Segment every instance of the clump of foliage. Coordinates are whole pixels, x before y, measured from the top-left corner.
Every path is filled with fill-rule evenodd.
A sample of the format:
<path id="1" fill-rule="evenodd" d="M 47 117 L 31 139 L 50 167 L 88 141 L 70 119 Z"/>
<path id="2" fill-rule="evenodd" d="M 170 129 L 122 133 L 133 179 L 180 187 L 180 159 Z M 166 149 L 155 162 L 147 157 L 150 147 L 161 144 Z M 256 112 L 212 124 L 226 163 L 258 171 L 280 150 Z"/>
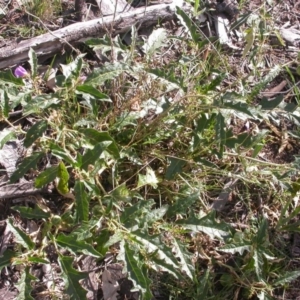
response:
<path id="1" fill-rule="evenodd" d="M 289 267 L 289 253 L 282 248 L 284 234 L 298 231 L 298 223 L 292 224 L 300 209 L 293 200 L 299 191 L 298 176 L 298 160 L 288 164 L 269 163 L 259 155 L 272 138 L 269 130 L 259 128 L 258 124 L 286 118 L 298 125 L 300 112 L 297 104 L 287 103 L 279 96 L 272 100 L 262 99 L 258 105 L 255 98 L 263 88 L 284 69 L 278 64 L 269 70 L 254 89 L 243 78 L 238 78 L 231 88 L 224 88 L 222 81 L 230 76 L 230 67 L 217 47 L 197 34 L 197 29 L 191 19 L 178 9 L 178 15 L 192 38 L 176 41 L 163 29 L 156 29 L 143 45 L 144 56 L 140 57 L 134 47 L 125 47 L 118 37 L 114 39 L 107 37 L 86 41 L 88 46 L 102 51 L 108 62 L 91 70 L 85 61 L 85 55 L 80 55 L 66 64 L 61 64 L 52 91 L 43 90 L 39 76 L 36 54 L 30 50 L 31 78 L 16 78 L 11 71 L 0 72 L 1 117 L 11 128 L 1 136 L 1 147 L 8 140 L 24 137 L 24 146 L 27 150 L 27 155 L 10 178 L 11 183 L 34 175 L 35 188 L 43 188 L 54 181 L 59 200 L 48 206 L 38 201 L 27 206 L 17 205 L 11 208 L 24 220 L 39 220 L 39 235 L 32 237 L 15 224 L 13 216 L 8 219 L 7 225 L 14 234 L 17 245 L 5 251 L 0 259 L 2 268 L 9 265 L 19 265 L 23 272 L 18 284 L 20 295 L 31 300 L 32 284 L 37 280 L 31 273 L 32 267 L 38 264 L 51 265 L 48 250 L 50 244 L 55 250 L 65 286 L 64 293 L 74 299 L 86 299 L 86 292 L 78 282 L 89 275 L 75 268 L 79 255 L 94 256 L 99 263 L 110 253 L 121 263 L 143 299 L 151 299 L 158 286 L 172 299 L 220 299 L 247 298 L 272 299 L 277 288 L 285 289 L 300 273 Z M 35 123 L 25 130 L 9 122 L 9 112 L 21 106 L 25 117 L 31 115 Z M 165 64 L 159 50 L 168 48 L 171 44 L 181 46 L 178 54 Z M 251 121 L 256 130 L 233 131 L 232 120 Z M 217 199 L 230 207 L 227 211 L 216 204 Z M 54 296 L 56 292 L 54 282 L 49 288 Z M 209 54 L 203 62 L 203 52 Z M 134 29 L 131 40 L 136 41 Z"/>
<path id="2" fill-rule="evenodd" d="M 33 19 L 38 18 L 39 18 L 44 21 L 50 21 L 54 19 L 62 9 L 62 1 L 60 0 L 54 0 L 50 1 L 42 0 L 32 0 L 24 2 L 24 6 L 26 10 L 30 15 Z"/>

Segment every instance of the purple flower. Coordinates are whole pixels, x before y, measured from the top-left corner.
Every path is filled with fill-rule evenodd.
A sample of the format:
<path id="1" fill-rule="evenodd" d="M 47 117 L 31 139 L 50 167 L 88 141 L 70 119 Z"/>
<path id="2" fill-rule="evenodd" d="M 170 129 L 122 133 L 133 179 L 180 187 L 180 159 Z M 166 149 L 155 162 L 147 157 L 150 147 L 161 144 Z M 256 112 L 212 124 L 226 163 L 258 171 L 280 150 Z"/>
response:
<path id="1" fill-rule="evenodd" d="M 87 78 L 87 76 L 83 75 L 79 77 L 79 83 L 84 83 Z"/>
<path id="2" fill-rule="evenodd" d="M 15 77 L 20 78 L 22 78 L 28 76 L 28 73 L 22 66 L 18 66 L 14 71 L 14 73 Z"/>

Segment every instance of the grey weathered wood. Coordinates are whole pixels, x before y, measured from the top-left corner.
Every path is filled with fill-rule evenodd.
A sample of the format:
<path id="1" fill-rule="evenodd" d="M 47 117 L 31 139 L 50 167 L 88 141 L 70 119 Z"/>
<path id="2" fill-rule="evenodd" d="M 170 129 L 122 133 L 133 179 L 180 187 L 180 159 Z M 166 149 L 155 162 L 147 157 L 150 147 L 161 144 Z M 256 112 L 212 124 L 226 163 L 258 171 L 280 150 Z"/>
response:
<path id="1" fill-rule="evenodd" d="M 23 197 L 39 193 L 51 193 L 51 190 L 48 189 L 48 187 L 44 188 L 35 188 L 34 186 L 34 182 L 21 182 L 19 183 L 9 184 L 0 187 L 0 199 L 9 199 L 19 197 Z"/>
<path id="2" fill-rule="evenodd" d="M 116 13 L 123 13 L 125 9 L 126 8 L 128 7 L 129 9 L 130 5 L 124 0 L 96 0 L 98 6 L 103 16 L 112 15 Z"/>
<path id="3" fill-rule="evenodd" d="M 296 29 L 292 28 L 282 28 L 280 29 L 280 33 L 282 37 L 282 38 L 290 44 L 296 47 L 300 46 L 300 31 Z"/>
<path id="4" fill-rule="evenodd" d="M 51 55 L 58 52 L 68 45 L 80 40 L 95 36 L 100 37 L 109 32 L 113 35 L 124 32 L 131 28 L 134 25 L 150 26 L 160 21 L 170 20 L 175 17 L 176 5 L 187 12 L 191 10 L 191 6 L 187 4 L 182 0 L 174 0 L 170 3 L 138 8 L 124 13 L 95 19 L 89 21 L 76 23 L 55 31 L 44 34 L 31 39 L 25 40 L 0 48 L 0 69 L 6 68 L 23 62 L 28 60 L 28 52 L 30 48 L 33 48 L 38 57 Z"/>

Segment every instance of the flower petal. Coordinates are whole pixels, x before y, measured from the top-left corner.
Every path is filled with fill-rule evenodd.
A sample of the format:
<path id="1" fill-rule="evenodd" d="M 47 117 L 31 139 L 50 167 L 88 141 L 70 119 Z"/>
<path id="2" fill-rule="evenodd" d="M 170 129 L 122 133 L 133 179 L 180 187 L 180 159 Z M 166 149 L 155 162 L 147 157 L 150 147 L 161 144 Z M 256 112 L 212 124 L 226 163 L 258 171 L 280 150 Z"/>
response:
<path id="1" fill-rule="evenodd" d="M 19 66 L 15 69 L 14 73 L 15 77 L 20 78 L 22 78 L 28 76 L 28 72 L 21 66 Z"/>

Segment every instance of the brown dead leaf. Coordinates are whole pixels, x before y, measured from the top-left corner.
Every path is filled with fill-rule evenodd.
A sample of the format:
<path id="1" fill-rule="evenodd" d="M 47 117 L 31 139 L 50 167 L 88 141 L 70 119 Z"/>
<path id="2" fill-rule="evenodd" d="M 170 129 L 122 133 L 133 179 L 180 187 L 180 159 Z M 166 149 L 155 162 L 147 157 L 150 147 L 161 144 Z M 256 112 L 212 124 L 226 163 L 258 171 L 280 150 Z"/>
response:
<path id="1" fill-rule="evenodd" d="M 89 256 L 85 256 L 87 257 L 84 257 L 81 263 L 82 265 L 81 270 L 88 273 L 88 277 L 82 281 L 82 286 L 88 291 L 87 294 L 86 299 L 89 300 L 93 300 L 98 298 L 99 282 L 98 278 L 98 274 L 99 273 L 94 270 L 97 266 L 97 260 L 95 257 Z"/>
<path id="2" fill-rule="evenodd" d="M 228 201 L 230 201 L 231 194 L 234 187 L 237 184 L 238 180 L 238 179 L 234 178 L 236 179 L 230 179 L 230 181 L 225 184 L 223 189 L 216 200 L 214 202 L 212 206 L 212 208 L 216 210 L 217 211 L 221 211 L 225 206 Z"/>
<path id="3" fill-rule="evenodd" d="M 261 93 L 262 95 L 263 96 L 267 98 L 271 98 L 275 96 L 282 91 L 285 86 L 287 85 L 287 81 L 285 80 L 282 81 L 276 86 L 267 91 Z"/>
<path id="4" fill-rule="evenodd" d="M 13 141 L 11 142 L 6 143 L 0 151 L 0 164 L 5 167 L 8 176 L 9 178 L 16 169 L 16 164 L 20 157 L 21 153 L 19 150 L 21 146 L 19 141 Z"/>
<path id="5" fill-rule="evenodd" d="M 9 288 L 5 287 L 1 289 L 0 290 L 0 300 L 4 299 L 7 300 L 12 300 L 16 299 L 17 294 L 18 296 L 18 292 L 15 288 L 13 291 L 9 290 Z"/>
<path id="6" fill-rule="evenodd" d="M 278 154 L 282 153 L 285 149 L 290 149 L 288 148 L 292 147 L 289 142 L 289 136 L 287 132 L 283 132 L 282 134 L 281 143 L 280 147 L 278 151 Z"/>
<path id="7" fill-rule="evenodd" d="M 3 234 L 2 234 L 0 246 L 0 256 L 2 256 L 5 251 L 8 247 L 9 245 L 9 241 L 12 235 L 12 232 L 10 231 L 8 226 L 6 226 L 6 227 Z"/>
<path id="8" fill-rule="evenodd" d="M 102 276 L 102 286 L 103 296 L 104 300 L 117 300 L 118 291 L 119 289 L 119 285 L 117 281 L 112 279 L 111 274 L 108 270 L 104 270 Z"/>

